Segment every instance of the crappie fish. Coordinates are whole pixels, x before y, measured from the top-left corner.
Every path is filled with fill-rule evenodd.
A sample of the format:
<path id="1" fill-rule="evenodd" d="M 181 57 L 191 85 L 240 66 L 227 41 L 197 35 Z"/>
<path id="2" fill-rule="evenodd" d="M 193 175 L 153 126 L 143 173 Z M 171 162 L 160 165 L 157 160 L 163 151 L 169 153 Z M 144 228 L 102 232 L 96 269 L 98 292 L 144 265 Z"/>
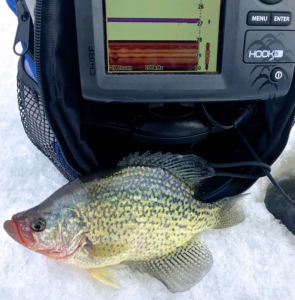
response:
<path id="1" fill-rule="evenodd" d="M 212 255 L 206 246 L 195 234 L 209 228 L 226 228 L 239 223 L 244 220 L 243 210 L 235 203 L 241 196 L 212 203 L 203 203 L 194 197 L 194 190 L 204 178 L 214 176 L 215 172 L 203 159 L 193 155 L 179 155 L 148 152 L 140 156 L 138 153 L 130 155 L 119 163 L 116 169 L 82 177 L 67 184 L 60 189 L 39 205 L 29 210 L 14 215 L 11 220 L 4 223 L 4 228 L 13 239 L 24 246 L 55 260 L 87 269 L 89 273 L 97 279 L 113 286 L 118 286 L 111 267 L 120 264 L 128 265 L 134 270 L 147 273 L 164 283 L 171 292 L 185 291 L 193 286 L 204 277 L 211 267 L 213 262 Z"/>

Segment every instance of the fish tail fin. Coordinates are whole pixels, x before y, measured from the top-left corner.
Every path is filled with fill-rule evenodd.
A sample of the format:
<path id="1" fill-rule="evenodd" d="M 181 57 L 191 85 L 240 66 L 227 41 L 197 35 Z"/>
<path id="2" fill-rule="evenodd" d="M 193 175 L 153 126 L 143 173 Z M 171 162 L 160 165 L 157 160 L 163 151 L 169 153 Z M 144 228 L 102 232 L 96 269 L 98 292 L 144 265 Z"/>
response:
<path id="1" fill-rule="evenodd" d="M 242 208 L 238 203 L 239 200 L 245 196 L 244 194 L 240 195 L 229 198 L 222 207 L 219 211 L 217 216 L 216 219 L 216 225 L 213 227 L 216 229 L 226 228 L 231 227 L 240 223 L 244 221 L 245 217 L 244 212 Z"/>

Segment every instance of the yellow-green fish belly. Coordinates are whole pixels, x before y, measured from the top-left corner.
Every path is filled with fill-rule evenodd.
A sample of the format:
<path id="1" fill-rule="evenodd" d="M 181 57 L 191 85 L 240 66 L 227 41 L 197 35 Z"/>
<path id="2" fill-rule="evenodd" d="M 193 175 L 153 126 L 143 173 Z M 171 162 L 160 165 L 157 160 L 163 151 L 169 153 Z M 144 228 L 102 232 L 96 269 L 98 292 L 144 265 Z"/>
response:
<path id="1" fill-rule="evenodd" d="M 85 236 L 85 245 L 80 247 L 74 254 L 68 257 L 66 262 L 85 268 L 93 268 L 117 264 L 129 260 L 147 260 L 165 255 L 192 239 L 196 233 L 215 226 L 215 215 L 218 210 L 218 205 L 205 204 L 195 199 L 191 190 L 173 176 L 161 169 L 146 167 L 130 167 L 119 171 L 110 176 L 88 186 L 78 204 L 83 219 Z"/>

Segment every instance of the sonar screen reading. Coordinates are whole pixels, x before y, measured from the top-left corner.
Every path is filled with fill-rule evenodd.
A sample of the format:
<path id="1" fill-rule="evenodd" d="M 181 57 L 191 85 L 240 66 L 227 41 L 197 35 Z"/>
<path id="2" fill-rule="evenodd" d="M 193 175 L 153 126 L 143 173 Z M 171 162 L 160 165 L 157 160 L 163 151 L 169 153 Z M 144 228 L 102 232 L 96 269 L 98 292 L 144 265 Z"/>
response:
<path id="1" fill-rule="evenodd" d="M 218 41 L 221 0 L 105 0 L 107 57 L 107 73 L 178 73 L 182 72 L 217 73 L 217 68 Z"/>

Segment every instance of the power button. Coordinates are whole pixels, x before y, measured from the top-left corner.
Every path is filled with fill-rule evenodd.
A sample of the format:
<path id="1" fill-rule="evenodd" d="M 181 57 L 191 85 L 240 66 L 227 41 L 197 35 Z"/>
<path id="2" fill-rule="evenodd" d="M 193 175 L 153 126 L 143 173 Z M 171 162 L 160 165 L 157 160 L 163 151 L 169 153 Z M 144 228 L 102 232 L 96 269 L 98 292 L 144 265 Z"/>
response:
<path id="1" fill-rule="evenodd" d="M 277 82 L 281 80 L 283 78 L 284 74 L 282 69 L 280 68 L 275 68 L 271 73 L 270 75 L 271 79 L 273 82 Z"/>

